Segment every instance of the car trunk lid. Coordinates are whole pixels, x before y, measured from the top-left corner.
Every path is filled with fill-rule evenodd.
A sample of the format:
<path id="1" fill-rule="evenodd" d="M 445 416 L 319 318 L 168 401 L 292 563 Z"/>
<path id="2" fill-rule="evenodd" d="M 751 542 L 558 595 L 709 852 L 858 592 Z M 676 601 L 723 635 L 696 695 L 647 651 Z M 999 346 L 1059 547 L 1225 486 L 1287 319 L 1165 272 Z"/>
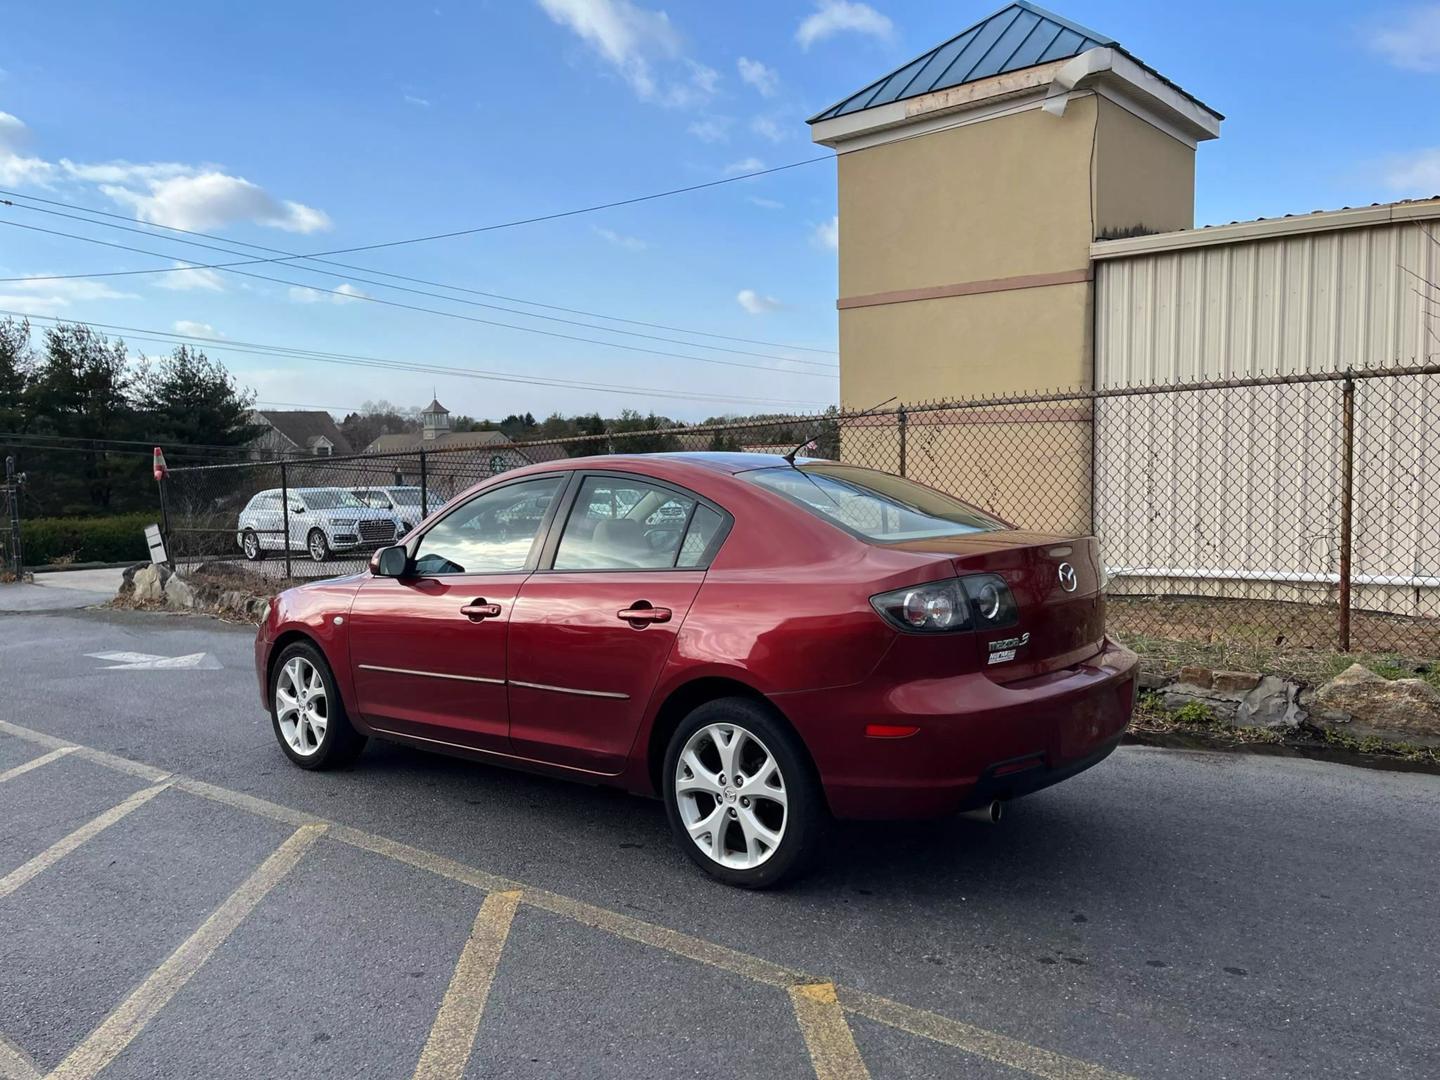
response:
<path id="1" fill-rule="evenodd" d="M 893 548 L 947 556 L 959 576 L 992 573 L 1004 579 L 1015 599 L 1019 619 L 1013 626 L 997 629 L 981 628 L 973 635 L 978 666 L 998 682 L 1006 683 L 1040 677 L 1075 665 L 1101 651 L 1104 634 L 1104 604 L 1097 544 L 1093 537 L 1063 538 L 1043 533 L 1011 530 L 971 533 L 904 542 Z"/>

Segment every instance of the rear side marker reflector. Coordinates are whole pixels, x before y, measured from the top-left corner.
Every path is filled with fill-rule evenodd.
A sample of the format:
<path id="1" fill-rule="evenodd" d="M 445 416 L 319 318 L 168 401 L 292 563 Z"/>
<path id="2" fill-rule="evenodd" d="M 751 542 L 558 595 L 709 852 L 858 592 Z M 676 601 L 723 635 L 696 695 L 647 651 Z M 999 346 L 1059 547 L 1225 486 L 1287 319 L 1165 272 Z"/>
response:
<path id="1" fill-rule="evenodd" d="M 896 739 L 912 736 L 921 729 L 917 726 L 877 724 L 866 724 L 865 733 L 866 737 Z"/>

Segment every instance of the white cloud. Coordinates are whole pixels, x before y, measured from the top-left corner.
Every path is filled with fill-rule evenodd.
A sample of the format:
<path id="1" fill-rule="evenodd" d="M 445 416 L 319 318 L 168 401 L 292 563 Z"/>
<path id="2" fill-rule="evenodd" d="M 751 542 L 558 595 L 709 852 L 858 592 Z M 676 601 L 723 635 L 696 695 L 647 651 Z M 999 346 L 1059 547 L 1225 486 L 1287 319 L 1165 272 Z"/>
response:
<path id="1" fill-rule="evenodd" d="M 817 0 L 817 10 L 802 20 L 794 37 L 804 50 L 816 42 L 843 32 L 853 32 L 880 38 L 889 37 L 893 31 L 893 24 L 890 19 L 867 4 L 850 0 Z"/>
<path id="2" fill-rule="evenodd" d="M 1440 147 L 1423 150 L 1407 155 L 1393 157 L 1385 164 L 1384 182 L 1388 188 L 1415 196 L 1429 196 L 1440 192 Z"/>
<path id="3" fill-rule="evenodd" d="M 831 219 L 816 226 L 812 233 L 812 242 L 819 248 L 832 251 L 838 251 L 839 246 L 838 215 L 834 215 Z"/>
<path id="4" fill-rule="evenodd" d="M 337 304 L 351 303 L 358 298 L 364 298 L 369 295 L 347 282 L 337 286 L 334 290 L 326 291 L 300 286 L 291 286 L 288 291 L 289 298 L 292 302 L 303 303 L 320 303 L 327 302 Z"/>
<path id="5" fill-rule="evenodd" d="M 193 230 L 209 230 L 240 222 L 250 222 L 291 232 L 308 233 L 328 229 L 331 225 L 329 217 L 322 211 L 294 201 L 277 199 L 257 185 L 243 178 L 212 170 L 189 174 L 144 179 L 145 192 L 113 183 L 103 183 L 100 190 L 117 202 L 134 209 L 137 219 L 161 225 Z"/>
<path id="6" fill-rule="evenodd" d="M 29 129 L 19 118 L 0 110 L 0 184 L 11 187 L 46 184 L 53 174 L 53 166 L 44 160 L 23 154 L 19 151 L 29 140 Z"/>
<path id="7" fill-rule="evenodd" d="M 729 136 L 729 130 L 733 122 L 731 118 L 719 116 L 709 116 L 691 123 L 687 128 L 688 132 L 703 142 L 714 143 L 727 141 Z"/>
<path id="8" fill-rule="evenodd" d="M 1371 48 L 1382 55 L 1393 65 L 1403 69 L 1424 72 L 1440 72 L 1440 3 L 1411 9 L 1398 17 L 1395 23 L 1379 28 L 1372 33 L 1370 40 Z"/>
<path id="9" fill-rule="evenodd" d="M 622 249 L 636 252 L 646 250 L 649 246 L 647 242 L 636 237 L 621 234 L 607 228 L 595 227 L 593 232 L 611 244 Z"/>
<path id="10" fill-rule="evenodd" d="M 727 175 L 735 175 L 758 172 L 765 169 L 765 163 L 754 156 L 730 163 L 722 171 Z"/>
<path id="11" fill-rule="evenodd" d="M 785 204 L 777 200 L 754 196 L 749 196 L 747 201 L 761 208 L 773 210 L 783 209 Z"/>
<path id="12" fill-rule="evenodd" d="M 222 279 L 216 271 L 200 267 L 193 267 L 169 272 L 156 276 L 154 283 L 158 287 L 175 291 L 223 291 Z M 190 265 L 179 261 L 172 263 L 176 267 L 186 267 Z"/>
<path id="13" fill-rule="evenodd" d="M 720 77 L 718 72 L 684 56 L 683 40 L 665 12 L 649 10 L 627 0 L 537 0 L 552 21 L 574 32 L 619 73 L 640 99 L 669 107 L 688 108 L 703 104 L 715 95 Z"/>
<path id="14" fill-rule="evenodd" d="M 36 314 L 51 314 L 69 308 L 73 302 L 124 299 L 136 299 L 135 294 L 121 292 L 100 281 L 76 279 L 47 280 L 38 275 L 33 277 L 0 285 L 7 293 L 0 296 L 0 307 L 27 311 Z"/>
<path id="15" fill-rule="evenodd" d="M 195 337 L 224 337 L 214 327 L 207 323 L 185 320 L 178 320 L 173 323 L 173 329 L 177 334 Z"/>
<path id="16" fill-rule="evenodd" d="M 424 108 L 430 108 L 432 104 L 430 100 L 425 98 L 406 93 L 402 96 L 405 103 Z"/>
<path id="17" fill-rule="evenodd" d="M 742 81 L 757 90 L 762 96 L 771 97 L 778 91 L 779 77 L 777 72 L 760 61 L 741 56 L 737 61 L 737 68 Z"/>
<path id="18" fill-rule="evenodd" d="M 772 142 L 777 143 L 785 141 L 788 137 L 787 133 L 781 126 L 776 118 L 769 116 L 757 116 L 752 121 L 750 127 L 754 133 Z"/>
<path id="19" fill-rule="evenodd" d="M 758 315 L 778 310 L 783 306 L 780 301 L 773 297 L 760 294 L 751 289 L 741 289 L 736 297 L 737 301 L 746 312 L 752 315 Z"/>

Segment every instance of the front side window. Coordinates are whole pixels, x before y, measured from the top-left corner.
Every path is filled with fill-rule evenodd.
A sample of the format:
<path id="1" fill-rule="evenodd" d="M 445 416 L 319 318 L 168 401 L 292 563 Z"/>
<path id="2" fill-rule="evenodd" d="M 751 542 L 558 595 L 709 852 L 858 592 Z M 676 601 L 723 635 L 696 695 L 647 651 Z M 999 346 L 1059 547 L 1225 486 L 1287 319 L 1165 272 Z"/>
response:
<path id="1" fill-rule="evenodd" d="M 512 571 L 524 569 L 551 503 L 563 486 L 564 476 L 551 476 L 509 485 L 480 495 L 456 508 L 442 518 L 423 535 L 416 551 L 415 569 L 421 576 Z"/>
<path id="2" fill-rule="evenodd" d="M 883 543 L 1006 529 L 1006 523 L 948 495 L 898 476 L 852 466 L 825 464 L 809 465 L 763 469 L 742 474 L 748 479 L 775 492 L 809 512 L 867 540 Z"/>
<path id="3" fill-rule="evenodd" d="M 658 569 L 675 567 L 697 500 L 639 479 L 599 477 L 589 477 L 583 482 L 567 521 L 553 562 L 556 570 Z"/>
<path id="4" fill-rule="evenodd" d="M 297 493 L 304 506 L 312 510 L 323 510 L 347 508 L 363 508 L 364 504 L 349 491 L 338 489 L 311 489 Z"/>

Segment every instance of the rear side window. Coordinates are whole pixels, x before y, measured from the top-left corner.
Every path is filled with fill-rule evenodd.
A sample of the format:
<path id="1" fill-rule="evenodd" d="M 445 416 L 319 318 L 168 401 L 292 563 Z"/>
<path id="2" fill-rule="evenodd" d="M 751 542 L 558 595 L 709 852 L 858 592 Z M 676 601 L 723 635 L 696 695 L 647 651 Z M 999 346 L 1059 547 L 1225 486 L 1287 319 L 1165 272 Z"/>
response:
<path id="1" fill-rule="evenodd" d="M 671 490 L 636 479 L 619 479 L 592 476 L 585 479 L 575 501 L 555 555 L 554 570 L 662 569 L 674 567 L 698 501 Z"/>
<path id="2" fill-rule="evenodd" d="M 724 516 L 706 506 L 700 504 L 695 510 L 681 546 L 676 564 L 677 568 L 696 567 L 704 564 L 724 523 Z"/>
<path id="3" fill-rule="evenodd" d="M 865 539 L 882 543 L 1005 529 L 1008 525 L 961 501 L 927 487 L 893 475 L 841 465 L 807 465 L 798 467 L 763 469 L 743 474 L 746 478 L 777 493 L 811 513 Z"/>

